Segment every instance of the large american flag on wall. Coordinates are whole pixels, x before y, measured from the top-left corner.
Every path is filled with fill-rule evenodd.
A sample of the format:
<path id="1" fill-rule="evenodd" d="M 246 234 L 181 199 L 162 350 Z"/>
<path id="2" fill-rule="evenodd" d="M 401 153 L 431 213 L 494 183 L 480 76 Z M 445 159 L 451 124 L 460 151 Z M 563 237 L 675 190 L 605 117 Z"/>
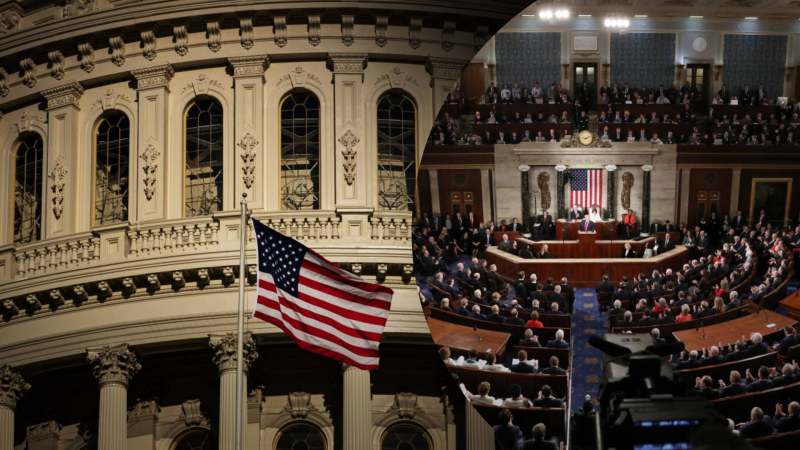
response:
<path id="1" fill-rule="evenodd" d="M 577 204 L 581 206 L 586 212 L 586 208 L 595 205 L 602 207 L 602 187 L 603 169 L 570 169 L 569 175 L 570 189 L 570 206 Z"/>
<path id="2" fill-rule="evenodd" d="M 389 313 L 393 290 L 380 285 L 368 282 L 357 276 L 341 269 L 312 250 L 274 230 L 254 219 L 253 224 L 257 245 L 258 273 L 258 292 L 254 316 L 280 328 L 295 340 L 300 348 L 328 357 L 365 370 L 377 369 L 379 362 L 379 345 Z"/>

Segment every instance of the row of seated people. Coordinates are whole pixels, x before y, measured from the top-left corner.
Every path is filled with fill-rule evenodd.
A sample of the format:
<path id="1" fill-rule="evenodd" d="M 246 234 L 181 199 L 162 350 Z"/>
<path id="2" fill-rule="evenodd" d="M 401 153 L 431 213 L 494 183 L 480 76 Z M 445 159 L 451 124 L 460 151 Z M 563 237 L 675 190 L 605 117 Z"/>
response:
<path id="1" fill-rule="evenodd" d="M 784 411 L 784 405 L 779 403 L 775 405 L 775 413 L 773 417 L 766 415 L 760 407 L 755 407 L 751 410 L 750 421 L 737 424 L 734 425 L 733 432 L 746 439 L 754 439 L 782 433 L 787 433 L 800 430 L 800 403 L 793 401 L 789 405 L 787 411 Z"/>
<path id="2" fill-rule="evenodd" d="M 736 362 L 773 352 L 785 358 L 791 348 L 800 344 L 800 336 L 790 324 L 783 328 L 784 335 L 770 344 L 766 343 L 761 333 L 753 333 L 748 341 L 744 335 L 738 342 L 725 344 L 721 342 L 706 349 L 681 352 L 679 359 L 672 364 L 674 369 L 679 371 Z M 793 374 L 797 369 L 796 362 L 788 365 Z M 759 386 L 765 390 L 771 387 L 777 387 L 782 384 L 774 386 Z M 749 392 L 760 388 L 754 385 L 747 391 Z M 748 378 L 750 372 L 748 368 L 747 372 Z M 726 395 L 739 395 L 730 393 Z"/>
<path id="3" fill-rule="evenodd" d="M 508 133 L 501 131 L 494 133 L 488 130 L 482 136 L 476 133 L 468 134 L 460 134 L 456 132 L 448 134 L 441 132 L 436 136 L 431 138 L 431 142 L 435 145 L 485 145 L 508 144 L 517 144 L 525 142 L 559 142 L 571 135 L 573 129 L 569 128 L 557 127 L 559 128 L 550 128 L 549 131 L 537 131 L 533 133 L 529 130 L 519 133 L 515 131 Z"/>
<path id="4" fill-rule="evenodd" d="M 712 101 L 712 105 L 729 105 L 731 104 L 744 106 L 767 105 L 776 103 L 771 100 L 764 88 L 763 83 L 756 89 L 751 89 L 749 84 L 745 83 L 737 95 L 729 89 L 724 82 Z"/>
<path id="5" fill-rule="evenodd" d="M 550 386 L 545 385 L 534 400 L 524 396 L 520 385 L 514 385 L 510 386 L 505 399 L 501 398 L 496 398 L 490 395 L 491 386 L 489 382 L 483 381 L 478 387 L 476 394 L 471 393 L 462 383 L 460 386 L 462 391 L 471 403 L 511 407 L 544 408 L 563 408 L 565 403 L 563 399 L 557 398 L 553 396 Z"/>
<path id="6" fill-rule="evenodd" d="M 626 110 L 622 112 L 618 110 L 614 111 L 599 111 L 597 118 L 597 123 L 618 124 L 646 124 L 650 123 L 657 124 L 688 124 L 697 125 L 697 118 L 686 105 L 685 110 L 680 114 L 676 114 L 671 117 L 667 112 L 660 115 L 656 111 L 652 111 L 649 116 L 642 113 L 638 117 L 631 115 L 630 111 Z"/>
<path id="7" fill-rule="evenodd" d="M 778 146 L 797 145 L 800 141 L 800 134 L 785 130 L 775 130 L 769 133 L 753 133 L 748 136 L 746 132 L 733 133 L 726 131 L 720 133 L 704 134 L 701 140 L 696 140 L 691 137 L 686 143 L 691 144 L 718 145 L 771 145 Z"/>
<path id="8" fill-rule="evenodd" d="M 477 350 L 470 350 L 467 355 L 453 359 L 451 351 L 448 347 L 441 347 L 438 352 L 446 365 L 469 368 L 493 372 L 503 372 L 523 374 L 562 375 L 567 375 L 567 371 L 560 366 L 561 363 L 557 355 L 551 355 L 546 365 L 540 364 L 538 360 L 528 359 L 528 352 L 520 349 L 517 353 L 517 358 L 512 360 L 511 364 L 507 366 L 501 363 L 497 360 L 497 356 L 493 353 L 487 353 L 485 359 L 480 359 Z M 548 348 L 561 348 L 555 343 Z"/>
<path id="9" fill-rule="evenodd" d="M 666 135 L 662 134 L 659 136 L 659 132 L 648 132 L 646 128 L 641 128 L 636 135 L 633 129 L 628 129 L 626 134 L 622 127 L 611 128 L 607 125 L 603 126 L 599 125 L 598 135 L 602 138 L 607 139 L 613 142 L 638 142 L 649 143 L 654 145 L 671 144 L 691 143 L 690 140 L 691 135 L 677 134 L 672 131 L 667 131 Z"/>

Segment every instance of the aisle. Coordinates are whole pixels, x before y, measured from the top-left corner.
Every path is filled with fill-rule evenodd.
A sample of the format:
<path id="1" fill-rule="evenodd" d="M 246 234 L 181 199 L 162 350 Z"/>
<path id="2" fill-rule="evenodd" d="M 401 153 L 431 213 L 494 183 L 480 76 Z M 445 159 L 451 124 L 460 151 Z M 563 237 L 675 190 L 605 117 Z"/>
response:
<path id="1" fill-rule="evenodd" d="M 593 288 L 575 288 L 576 300 L 574 304 L 574 312 L 572 318 L 572 347 L 573 355 L 572 378 L 572 395 L 571 402 L 572 410 L 576 410 L 582 406 L 586 394 L 591 395 L 596 405 L 596 397 L 598 393 L 600 364 L 601 352 L 589 346 L 588 340 L 591 335 L 601 336 L 607 330 L 606 323 L 606 317 L 599 317 L 597 310 L 597 297 Z"/>

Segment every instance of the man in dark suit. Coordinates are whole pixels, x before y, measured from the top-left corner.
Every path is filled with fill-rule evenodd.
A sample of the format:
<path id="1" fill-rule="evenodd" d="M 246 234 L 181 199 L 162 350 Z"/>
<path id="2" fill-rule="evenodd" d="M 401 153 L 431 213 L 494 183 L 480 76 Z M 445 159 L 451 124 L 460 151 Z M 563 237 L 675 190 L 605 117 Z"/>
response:
<path id="1" fill-rule="evenodd" d="M 524 331 L 524 338 L 519 341 L 518 346 L 521 347 L 541 347 L 541 343 L 538 340 L 538 336 L 534 335 L 532 330 L 529 328 Z"/>
<path id="2" fill-rule="evenodd" d="M 713 384 L 713 380 L 710 376 L 706 375 L 696 380 L 696 384 L 694 389 L 694 393 L 699 396 L 707 400 L 713 400 L 719 398 L 719 392 L 712 388 Z"/>
<path id="3" fill-rule="evenodd" d="M 542 388 L 540 397 L 534 400 L 534 407 L 547 408 L 563 408 L 563 402 L 559 399 L 552 397 L 552 388 L 548 385 L 544 385 Z"/>
<path id="4" fill-rule="evenodd" d="M 704 256 L 709 254 L 710 248 L 709 250 L 710 241 L 709 237 L 704 230 L 701 230 L 699 236 L 696 241 L 696 248 L 699 254 Z"/>
<path id="5" fill-rule="evenodd" d="M 487 316 L 487 320 L 493 322 L 501 324 L 505 323 L 506 321 L 505 317 L 499 314 L 499 308 L 497 305 L 493 305 L 491 311 L 492 309 L 492 313 Z"/>
<path id="6" fill-rule="evenodd" d="M 656 235 L 657 232 L 659 232 L 663 231 L 662 225 L 659 223 L 659 219 L 657 217 L 651 225 L 650 224 L 649 232 L 650 230 L 650 235 Z"/>
<path id="7" fill-rule="evenodd" d="M 555 303 L 559 305 L 559 310 L 564 311 L 568 311 L 568 306 L 566 303 L 566 299 L 561 293 L 562 289 L 561 285 L 555 285 L 554 288 L 554 293 L 549 296 L 550 304 Z"/>
<path id="8" fill-rule="evenodd" d="M 625 141 L 627 137 L 623 134 L 621 128 L 617 127 L 615 132 L 612 135 L 612 141 L 616 142 L 620 142 Z"/>
<path id="9" fill-rule="evenodd" d="M 722 84 L 722 88 L 718 91 L 718 94 L 723 102 L 723 104 L 727 105 L 730 104 L 730 100 L 731 96 L 730 92 L 727 88 L 726 84 Z"/>
<path id="10" fill-rule="evenodd" d="M 637 326 L 641 327 L 646 326 L 654 325 L 657 323 L 655 318 L 651 318 L 651 310 L 648 308 L 644 310 L 643 314 L 643 318 L 641 319 L 637 322 Z"/>
<path id="11" fill-rule="evenodd" d="M 632 313 L 629 311 L 625 311 L 624 314 L 623 318 L 617 321 L 616 327 L 618 328 L 627 327 L 631 327 L 635 326 L 635 325 L 632 320 Z"/>
<path id="12" fill-rule="evenodd" d="M 664 237 L 663 241 L 660 246 L 662 248 L 661 251 L 662 253 L 668 251 L 675 249 L 675 243 L 671 238 L 670 233 L 666 233 Z"/>
<path id="13" fill-rule="evenodd" d="M 746 372 L 746 384 L 748 393 L 753 392 L 758 392 L 772 388 L 772 382 L 769 378 L 770 374 L 769 368 L 762 366 L 758 370 L 758 379 L 753 377 L 749 369 Z"/>
<path id="14" fill-rule="evenodd" d="M 771 435 L 775 432 L 771 419 L 767 416 L 765 416 L 762 409 L 758 407 L 754 407 L 751 411 L 751 421 L 745 424 L 739 424 L 739 436 L 745 439 L 752 439 Z"/>
<path id="15" fill-rule="evenodd" d="M 749 84 L 745 84 L 740 94 L 739 98 L 743 105 L 748 105 L 751 97 L 755 96 L 755 91 L 751 90 L 749 86 Z"/>
<path id="16" fill-rule="evenodd" d="M 482 314 L 480 311 L 480 306 L 476 304 L 477 305 L 473 305 L 471 313 L 469 315 L 470 318 L 481 320 L 487 320 L 487 319 L 486 315 Z"/>
<path id="17" fill-rule="evenodd" d="M 584 215 L 581 210 L 579 205 L 575 204 L 574 204 L 571 209 L 569 218 L 573 221 L 577 221 L 581 219 Z"/>
<path id="18" fill-rule="evenodd" d="M 752 337 L 752 345 L 748 346 L 745 352 L 746 358 L 763 355 L 769 352 L 769 349 L 766 343 L 763 342 L 763 336 L 759 333 L 754 333 Z"/>
<path id="19" fill-rule="evenodd" d="M 737 213 L 736 217 L 733 218 L 732 225 L 735 230 L 740 233 L 745 225 L 747 225 L 747 221 L 745 217 L 744 219 L 741 209 Z"/>
<path id="20" fill-rule="evenodd" d="M 713 365 L 722 364 L 726 362 L 725 356 L 720 354 L 720 350 L 717 346 L 713 346 L 708 350 L 703 349 L 705 354 L 702 360 L 703 366 L 709 366 Z"/>
<path id="21" fill-rule="evenodd" d="M 460 304 L 455 310 L 455 313 L 460 315 L 469 317 L 470 313 L 468 309 L 467 308 L 468 304 L 468 300 L 466 298 L 462 298 Z"/>
<path id="22" fill-rule="evenodd" d="M 555 226 L 552 218 L 547 211 L 543 211 L 542 215 L 539 221 L 539 234 L 546 237 L 551 235 L 551 233 L 554 229 Z"/>
<path id="23" fill-rule="evenodd" d="M 526 323 L 525 322 L 522 318 L 518 317 L 519 312 L 517 308 L 512 308 L 510 312 L 511 316 L 506 318 L 505 321 L 506 324 L 515 325 L 523 325 Z"/>
<path id="24" fill-rule="evenodd" d="M 520 223 L 519 222 L 517 218 L 513 218 L 512 224 L 509 227 L 511 232 L 521 232 L 522 230 L 522 224 Z"/>
<path id="25" fill-rule="evenodd" d="M 764 227 L 765 227 L 769 224 L 769 220 L 765 212 L 765 210 L 761 209 L 759 215 L 756 219 L 756 220 L 755 224 L 757 228 Z"/>
<path id="26" fill-rule="evenodd" d="M 514 283 L 515 296 L 520 298 L 527 299 L 529 295 L 526 290 L 525 279 L 525 274 L 522 270 L 518 274 L 518 280 Z"/>
<path id="27" fill-rule="evenodd" d="M 569 348 L 569 343 L 564 340 L 564 330 L 558 329 L 555 336 L 557 339 L 548 341 L 547 346 L 549 348 Z"/>
<path id="28" fill-rule="evenodd" d="M 589 215 L 585 213 L 584 218 L 580 223 L 579 228 L 580 233 L 581 232 L 595 232 L 595 223 L 589 220 Z"/>
<path id="29" fill-rule="evenodd" d="M 532 433 L 533 439 L 528 440 L 522 445 L 522 450 L 558 450 L 559 446 L 554 442 L 550 440 L 545 440 L 546 428 L 545 423 L 538 423 L 533 428 Z"/>
<path id="30" fill-rule="evenodd" d="M 493 430 L 498 443 L 499 441 L 504 448 L 512 449 L 517 448 L 524 443 L 524 436 L 518 426 L 513 425 L 511 412 L 507 409 L 502 409 L 498 414 L 498 420 L 501 424 L 493 426 Z"/>
<path id="31" fill-rule="evenodd" d="M 520 350 L 517 355 L 519 362 L 511 367 L 511 372 L 514 373 L 534 374 L 538 373 L 537 369 L 527 362 L 527 352 L 524 350 Z"/>
<path id="32" fill-rule="evenodd" d="M 747 389 L 745 385 L 741 381 L 741 376 L 739 372 L 735 370 L 731 371 L 729 376 L 730 384 L 726 386 L 726 384 L 721 379 L 719 383 L 720 384 L 719 395 L 720 398 L 735 396 L 740 395 L 747 393 Z"/>
<path id="33" fill-rule="evenodd" d="M 782 433 L 800 430 L 800 403 L 794 401 L 789 404 L 787 416 L 783 411 L 783 405 L 777 404 L 774 416 L 774 425 L 778 433 Z"/>
<path id="34" fill-rule="evenodd" d="M 799 336 L 796 332 L 793 326 L 787 324 L 784 328 L 785 337 L 781 340 L 777 350 L 779 354 L 785 356 L 789 348 L 795 345 L 800 344 Z"/>
<path id="35" fill-rule="evenodd" d="M 683 370 L 697 368 L 702 366 L 701 362 L 698 358 L 698 351 L 693 350 L 688 353 L 688 359 L 682 360 L 677 363 L 674 370 Z"/>
<path id="36" fill-rule="evenodd" d="M 662 311 L 660 313 L 662 316 L 657 319 L 657 325 L 675 323 L 676 318 L 672 315 L 669 308 Z"/>
<path id="37" fill-rule="evenodd" d="M 613 304 L 613 308 L 608 311 L 609 318 L 611 316 L 619 315 L 623 315 L 626 311 L 625 309 L 621 307 L 621 301 L 619 300 L 615 300 Z"/>
<path id="38" fill-rule="evenodd" d="M 557 356 L 554 355 L 550 357 L 549 365 L 550 366 L 540 371 L 540 373 L 550 375 L 567 375 L 566 370 L 559 367 L 559 360 Z"/>
<path id="39" fill-rule="evenodd" d="M 603 281 L 602 281 L 596 285 L 596 291 L 597 293 L 604 292 L 613 292 L 614 288 L 613 284 L 609 281 L 609 277 L 608 275 L 604 275 L 603 277 Z"/>

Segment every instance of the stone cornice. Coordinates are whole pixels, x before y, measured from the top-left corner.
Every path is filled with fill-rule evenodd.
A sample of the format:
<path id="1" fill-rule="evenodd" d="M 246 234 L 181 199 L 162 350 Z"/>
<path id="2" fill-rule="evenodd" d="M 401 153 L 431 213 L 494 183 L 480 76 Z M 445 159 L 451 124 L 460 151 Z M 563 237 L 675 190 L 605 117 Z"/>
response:
<path id="1" fill-rule="evenodd" d="M 49 110 L 70 105 L 78 107 L 78 103 L 84 92 L 84 88 L 77 82 L 71 82 L 66 84 L 42 91 L 41 94 L 46 99 L 48 104 L 47 109 Z"/>
<path id="2" fill-rule="evenodd" d="M 329 53 L 328 58 L 332 67 L 332 71 L 336 74 L 362 74 L 368 62 L 368 53 L 346 53 L 336 52 L 334 53 Z"/>
<path id="3" fill-rule="evenodd" d="M 460 77 L 464 67 L 470 62 L 464 60 L 448 58 L 433 57 L 429 57 L 426 62 L 426 68 L 433 78 L 456 79 Z"/>
<path id="4" fill-rule="evenodd" d="M 233 70 L 233 77 L 262 76 L 270 63 L 269 56 L 265 54 L 263 55 L 244 56 L 227 58 Z"/>
<path id="5" fill-rule="evenodd" d="M 170 64 L 164 64 L 156 66 L 131 71 L 131 75 L 137 79 L 137 90 L 148 89 L 162 87 L 168 87 L 171 80 L 175 74 L 174 70 Z"/>

